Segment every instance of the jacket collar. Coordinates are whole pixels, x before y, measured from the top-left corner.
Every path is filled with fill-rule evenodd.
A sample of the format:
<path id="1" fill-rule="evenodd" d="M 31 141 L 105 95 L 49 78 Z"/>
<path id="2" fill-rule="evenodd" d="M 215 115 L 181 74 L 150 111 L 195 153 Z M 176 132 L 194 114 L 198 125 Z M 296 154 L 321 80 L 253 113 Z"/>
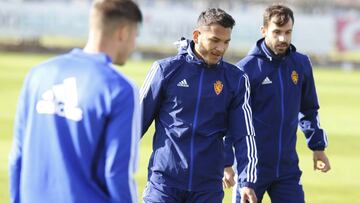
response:
<path id="1" fill-rule="evenodd" d="M 194 52 L 194 48 L 195 44 L 193 40 L 185 39 L 186 38 L 181 38 L 181 40 L 174 43 L 177 45 L 178 49 L 178 54 L 187 56 L 186 57 L 186 59 L 189 63 L 193 63 L 210 68 L 214 68 L 218 66 L 223 64 L 223 58 L 220 59 L 218 63 L 213 65 L 209 65 L 203 60 L 197 57 L 195 53 Z"/>
<path id="2" fill-rule="evenodd" d="M 258 56 L 259 57 L 266 58 L 271 61 L 274 60 L 281 60 L 296 52 L 296 47 L 292 44 L 290 44 L 290 46 L 285 55 L 279 56 L 275 55 L 272 51 L 271 52 L 267 46 L 266 46 L 264 38 L 262 38 L 258 40 L 254 46 L 250 51 L 248 55 Z"/>
<path id="3" fill-rule="evenodd" d="M 83 50 L 84 49 L 75 48 L 73 49 L 72 49 L 70 53 L 74 55 L 76 55 L 82 57 L 88 58 L 92 60 L 98 61 L 98 62 L 107 64 L 112 63 L 112 59 L 105 53 L 101 52 L 97 53 L 88 53 Z"/>

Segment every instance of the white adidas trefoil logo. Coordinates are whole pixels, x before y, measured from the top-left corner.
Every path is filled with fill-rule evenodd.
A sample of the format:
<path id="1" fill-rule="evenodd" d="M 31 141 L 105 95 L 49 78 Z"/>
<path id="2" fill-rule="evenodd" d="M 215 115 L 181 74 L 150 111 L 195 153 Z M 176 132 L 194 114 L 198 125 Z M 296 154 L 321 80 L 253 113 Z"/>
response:
<path id="1" fill-rule="evenodd" d="M 188 83 L 187 83 L 186 79 L 184 79 L 178 83 L 177 86 L 182 87 L 189 87 Z"/>
<path id="2" fill-rule="evenodd" d="M 267 77 L 263 80 L 262 84 L 264 85 L 268 84 L 272 84 L 272 81 Z"/>
<path id="3" fill-rule="evenodd" d="M 49 90 L 45 91 L 42 95 L 42 99 L 36 103 L 36 111 L 40 114 L 55 114 L 61 117 L 64 117 L 71 120 L 78 121 L 82 120 L 83 116 L 83 111 L 78 106 L 78 98 L 76 81 L 76 77 L 71 77 L 64 80 L 63 84 L 55 85 Z"/>

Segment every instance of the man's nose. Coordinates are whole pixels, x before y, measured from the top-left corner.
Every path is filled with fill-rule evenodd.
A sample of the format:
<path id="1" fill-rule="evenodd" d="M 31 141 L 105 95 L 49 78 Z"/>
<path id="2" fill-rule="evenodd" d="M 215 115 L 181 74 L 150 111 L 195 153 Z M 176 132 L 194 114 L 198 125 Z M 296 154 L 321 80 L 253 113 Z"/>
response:
<path id="1" fill-rule="evenodd" d="M 216 47 L 216 50 L 222 53 L 224 53 L 227 47 L 226 44 L 222 43 L 218 43 L 220 44 Z"/>
<path id="2" fill-rule="evenodd" d="M 280 42 L 284 42 L 285 41 L 285 37 L 282 35 L 281 34 L 278 38 L 278 39 Z"/>

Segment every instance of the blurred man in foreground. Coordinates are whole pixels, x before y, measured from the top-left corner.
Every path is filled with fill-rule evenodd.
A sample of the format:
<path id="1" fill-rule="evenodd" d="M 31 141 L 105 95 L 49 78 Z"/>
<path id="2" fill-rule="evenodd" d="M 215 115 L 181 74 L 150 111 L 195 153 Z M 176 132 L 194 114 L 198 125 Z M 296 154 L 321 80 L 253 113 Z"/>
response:
<path id="1" fill-rule="evenodd" d="M 16 116 L 13 145 L 10 157 L 10 186 L 11 202 L 61 203 L 98 202 L 137 202 L 136 184 L 133 178 L 137 165 L 138 141 L 140 137 L 140 112 L 137 88 L 124 76 L 115 69 L 112 63 L 123 65 L 134 47 L 139 24 L 142 20 L 142 15 L 137 5 L 129 0 L 94 0 L 91 11 L 89 39 L 84 49 L 75 49 L 64 55 L 53 58 L 33 68 L 26 77 L 19 100 Z"/>

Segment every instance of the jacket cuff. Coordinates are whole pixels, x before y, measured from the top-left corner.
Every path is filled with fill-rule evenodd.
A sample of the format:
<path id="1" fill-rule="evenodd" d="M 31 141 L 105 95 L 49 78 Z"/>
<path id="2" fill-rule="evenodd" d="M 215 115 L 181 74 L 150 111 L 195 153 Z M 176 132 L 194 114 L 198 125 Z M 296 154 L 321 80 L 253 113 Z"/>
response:
<path id="1" fill-rule="evenodd" d="M 232 153 L 227 153 L 225 156 L 225 160 L 224 167 L 228 167 L 233 166 L 234 162 L 234 154 Z"/>
<path id="2" fill-rule="evenodd" d="M 239 184 L 240 188 L 244 187 L 248 187 L 254 189 L 255 189 L 255 183 L 247 182 L 242 182 Z"/>
<path id="3" fill-rule="evenodd" d="M 324 151 L 325 149 L 325 147 L 321 146 L 317 146 L 319 147 L 311 147 L 309 148 L 313 151 Z"/>

